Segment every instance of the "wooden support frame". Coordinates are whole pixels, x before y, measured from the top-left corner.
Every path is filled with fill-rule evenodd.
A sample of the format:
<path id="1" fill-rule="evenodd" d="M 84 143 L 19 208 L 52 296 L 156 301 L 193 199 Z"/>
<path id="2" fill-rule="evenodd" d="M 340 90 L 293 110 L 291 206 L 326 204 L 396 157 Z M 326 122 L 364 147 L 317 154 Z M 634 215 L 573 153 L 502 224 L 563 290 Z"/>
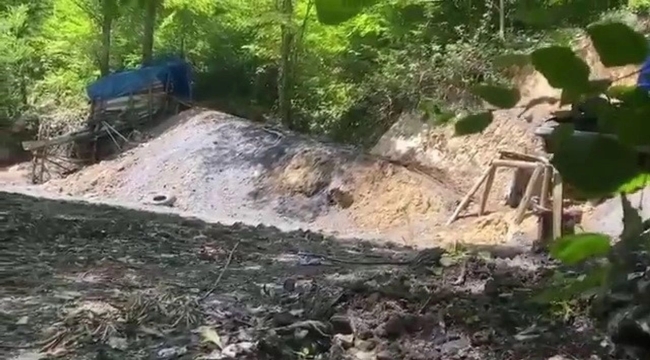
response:
<path id="1" fill-rule="evenodd" d="M 525 190 L 524 195 L 516 211 L 515 219 L 514 220 L 515 224 L 519 224 L 523 221 L 525 214 L 526 210 L 530 207 L 531 199 L 534 190 L 536 185 L 538 184 L 539 178 L 541 176 L 544 166 L 538 163 L 536 166 Z"/>
<path id="2" fill-rule="evenodd" d="M 462 199 L 446 223 L 448 226 L 455 221 L 463 210 L 468 206 L 472 198 L 476 194 L 483 184 L 485 184 L 479 203 L 478 216 L 485 215 L 488 198 L 493 186 L 494 178 L 499 167 L 534 170 L 527 184 L 522 198 L 515 213 L 514 223 L 519 224 L 523 221 L 527 210 L 531 209 L 538 214 L 547 211 L 552 211 L 554 234 L 561 230 L 562 200 L 558 200 L 558 195 L 561 190 L 561 180 L 548 159 L 542 157 L 511 152 L 500 152 L 500 157 L 490 162 L 488 167 L 466 195 Z M 553 209 L 549 209 L 549 191 L 552 185 L 554 186 Z M 533 203 L 533 195 L 539 190 L 539 203 Z M 560 225 L 555 223 L 560 219 Z"/>
<path id="3" fill-rule="evenodd" d="M 480 187 L 486 180 L 490 174 L 493 170 L 493 165 L 490 166 L 483 174 L 461 201 L 445 225 L 449 225 L 457 219 L 461 211 L 465 209 L 469 203 L 473 195 L 477 192 Z"/>
<path id="4" fill-rule="evenodd" d="M 479 216 L 483 216 L 485 214 L 485 210 L 487 202 L 494 180 L 496 174 L 497 166 L 491 165 L 489 168 L 489 172 L 487 177 L 485 181 L 485 185 L 483 193 L 481 198 L 479 212 Z"/>
<path id="5" fill-rule="evenodd" d="M 518 160 L 498 159 L 497 160 L 493 160 L 492 164 L 496 166 L 507 167 L 527 169 L 535 169 L 538 165 L 538 163 L 534 162 L 522 161 Z"/>

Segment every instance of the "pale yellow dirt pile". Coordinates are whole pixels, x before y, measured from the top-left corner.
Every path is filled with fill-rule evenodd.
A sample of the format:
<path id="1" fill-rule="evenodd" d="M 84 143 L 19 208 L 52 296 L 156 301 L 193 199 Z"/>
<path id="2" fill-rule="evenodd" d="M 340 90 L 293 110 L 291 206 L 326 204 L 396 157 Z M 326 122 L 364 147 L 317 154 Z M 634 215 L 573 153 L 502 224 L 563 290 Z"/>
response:
<path id="1" fill-rule="evenodd" d="M 274 170 L 271 175 L 272 191 L 282 195 L 301 194 L 308 197 L 315 196 L 321 191 L 330 192 L 334 188 L 345 194 L 346 200 L 338 206 L 355 225 L 361 229 L 373 232 L 389 232 L 395 230 L 404 230 L 418 223 L 426 221 L 429 228 L 439 225 L 450 213 L 458 199 L 462 196 L 443 174 L 438 174 L 436 178 L 381 159 L 358 155 L 350 157 L 344 155 L 335 156 L 322 150 L 312 148 L 297 152 L 284 166 Z M 329 199 L 334 203 L 340 199 Z"/>
<path id="2" fill-rule="evenodd" d="M 472 216 L 476 211 L 472 205 L 460 219 L 450 226 L 444 225 L 463 194 L 456 183 L 444 171 L 428 174 L 380 159 L 367 157 L 353 159 L 337 158 L 317 150 L 300 151 L 283 167 L 275 169 L 271 177 L 273 186 L 270 190 L 282 196 L 293 194 L 314 194 L 325 189 L 339 189 L 347 194 L 352 201 L 347 208 L 339 210 L 361 230 L 385 235 L 405 245 L 420 246 L 450 245 L 456 243 L 493 245 L 503 243 L 517 231 L 534 231 L 535 219 L 528 217 L 521 226 L 512 226 L 512 212 L 495 212 L 482 217 Z"/>
<path id="3" fill-rule="evenodd" d="M 444 221 L 453 209 L 456 201 L 462 196 L 459 192 L 453 190 L 455 186 L 451 183 L 440 184 L 429 177 L 389 163 L 376 162 L 353 170 L 353 179 L 354 184 L 352 194 L 355 201 L 351 208 L 351 216 L 358 225 L 367 228 L 385 231 L 395 227 L 409 226 L 421 221 L 427 221 L 433 226 Z"/>
<path id="4" fill-rule="evenodd" d="M 327 186 L 331 182 L 335 164 L 333 158 L 324 151 L 317 149 L 311 150 L 302 150 L 292 157 L 285 166 L 273 170 L 271 174 L 271 180 L 276 191 L 291 194 L 301 194 L 305 196 L 312 196 Z"/>

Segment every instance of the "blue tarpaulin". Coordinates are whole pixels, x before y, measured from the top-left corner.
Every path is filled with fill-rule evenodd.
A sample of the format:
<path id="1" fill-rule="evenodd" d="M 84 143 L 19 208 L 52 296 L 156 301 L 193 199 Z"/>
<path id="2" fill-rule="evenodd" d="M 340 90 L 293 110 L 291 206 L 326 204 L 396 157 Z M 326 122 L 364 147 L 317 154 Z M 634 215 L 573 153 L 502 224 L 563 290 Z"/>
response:
<path id="1" fill-rule="evenodd" d="M 640 71 L 637 81 L 637 86 L 643 89 L 643 90 L 650 91 L 650 57 L 648 57 L 643 64 Z"/>
<path id="2" fill-rule="evenodd" d="M 164 59 L 156 62 L 151 65 L 132 70 L 114 73 L 100 79 L 86 87 L 88 97 L 92 100 L 102 99 L 107 100 L 125 96 L 148 89 L 151 84 L 157 81 L 161 82 L 165 88 L 166 92 L 183 100 L 191 100 L 191 87 L 192 81 L 191 68 L 189 64 L 183 60 L 179 59 Z"/>

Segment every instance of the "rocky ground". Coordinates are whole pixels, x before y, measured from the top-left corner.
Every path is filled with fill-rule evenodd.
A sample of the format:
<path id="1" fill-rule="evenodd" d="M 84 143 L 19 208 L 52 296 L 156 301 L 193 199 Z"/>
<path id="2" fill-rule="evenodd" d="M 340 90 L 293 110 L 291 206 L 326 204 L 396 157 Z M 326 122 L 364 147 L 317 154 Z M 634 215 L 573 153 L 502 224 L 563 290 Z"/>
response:
<path id="1" fill-rule="evenodd" d="M 359 263 L 410 259 L 417 255 L 413 249 L 358 240 L 335 239 L 306 231 L 283 232 L 274 227 L 209 224 L 196 219 L 91 204 L 41 199 L 18 194 L 0 193 L 0 243 L 2 247 L 0 286 L 0 358 L 7 359 L 229 359 L 549 359 L 578 359 L 607 358 L 606 349 L 599 345 L 602 337 L 583 316 L 563 306 L 542 305 L 529 301 L 548 277 L 548 263 L 543 257 L 517 256 L 511 259 L 490 258 L 482 252 L 468 258 L 461 253 L 450 254 L 414 265 L 372 265 Z M 319 257 L 312 254 L 326 254 L 337 259 Z M 335 260 L 346 259 L 353 263 L 342 263 Z"/>

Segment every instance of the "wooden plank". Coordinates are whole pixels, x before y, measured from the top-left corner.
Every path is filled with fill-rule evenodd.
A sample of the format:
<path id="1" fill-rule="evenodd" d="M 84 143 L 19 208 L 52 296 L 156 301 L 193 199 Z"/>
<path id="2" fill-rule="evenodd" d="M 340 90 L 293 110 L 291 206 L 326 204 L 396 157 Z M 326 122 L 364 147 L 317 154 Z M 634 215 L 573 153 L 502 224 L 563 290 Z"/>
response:
<path id="1" fill-rule="evenodd" d="M 546 157 L 520 153 L 509 151 L 499 151 L 500 157 L 502 159 L 518 160 L 523 161 L 548 163 L 550 161 Z"/>
<path id="2" fill-rule="evenodd" d="M 498 159 L 493 161 L 493 165 L 498 166 L 508 167 L 535 169 L 538 165 L 539 162 L 534 162 L 522 161 L 514 160 Z"/>
<path id="3" fill-rule="evenodd" d="M 51 139 L 46 140 L 26 141 L 22 142 L 23 149 L 28 151 L 32 151 L 37 149 L 49 147 L 51 146 L 65 144 L 90 135 L 90 131 L 86 130 L 79 131 L 70 133 Z"/>
<path id="4" fill-rule="evenodd" d="M 556 239 L 562 236 L 563 223 L 563 186 L 561 177 L 558 171 L 553 171 L 553 187 L 552 204 L 553 239 Z"/>
<path id="5" fill-rule="evenodd" d="M 540 164 L 538 164 L 530 178 L 523 197 L 517 209 L 514 222 L 516 225 L 522 222 L 526 211 L 530 205 L 530 201 L 535 187 L 543 170 L 543 166 Z"/>
<path id="6" fill-rule="evenodd" d="M 480 216 L 484 215 L 487 202 L 494 180 L 497 167 L 495 166 L 490 166 L 490 171 L 485 181 L 485 185 L 483 193 L 481 198 L 479 211 L 478 215 Z"/>
<path id="7" fill-rule="evenodd" d="M 472 196 L 477 192 L 480 187 L 485 181 L 489 175 L 492 170 L 493 166 L 494 165 L 490 165 L 489 167 L 482 175 L 479 179 L 461 201 L 445 225 L 449 225 L 454 222 L 462 210 L 468 205 L 470 201 Z"/>
<path id="8" fill-rule="evenodd" d="M 552 181 L 553 167 L 547 164 L 544 168 L 540 193 L 540 201 L 539 205 L 543 208 L 548 208 L 549 198 L 549 189 Z"/>

